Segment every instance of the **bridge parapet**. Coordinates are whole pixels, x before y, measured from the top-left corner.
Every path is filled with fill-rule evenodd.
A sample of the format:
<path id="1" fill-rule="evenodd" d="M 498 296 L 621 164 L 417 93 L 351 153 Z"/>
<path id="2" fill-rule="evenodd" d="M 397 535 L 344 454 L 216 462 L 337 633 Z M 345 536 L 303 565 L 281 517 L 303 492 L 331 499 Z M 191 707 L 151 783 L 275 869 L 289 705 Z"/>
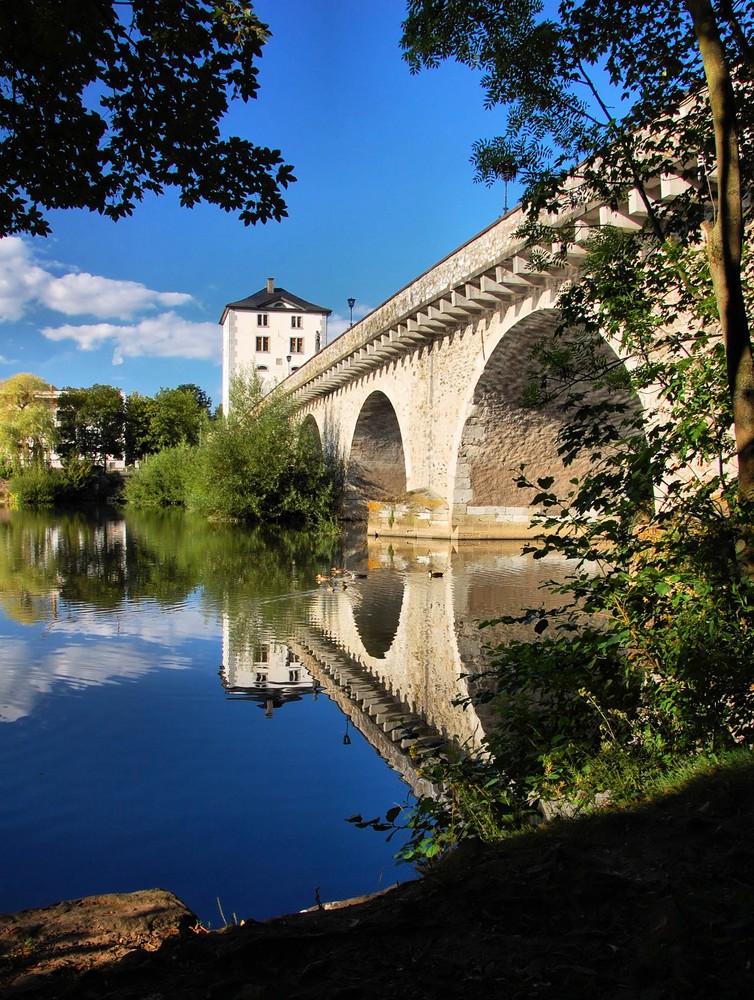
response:
<path id="1" fill-rule="evenodd" d="M 415 350 L 417 345 L 455 328 L 486 310 L 507 302 L 539 282 L 540 276 L 528 271 L 529 261 L 520 256 L 525 242 L 515 235 L 523 220 L 522 210 L 517 209 L 492 224 L 401 290 L 339 337 L 282 383 L 278 390 L 289 393 L 302 404 L 329 393 L 359 375 Z M 491 267 L 490 261 L 504 262 Z"/>
<path id="2" fill-rule="evenodd" d="M 575 180 L 561 212 L 547 216 L 546 223 L 555 228 L 577 221 L 577 234 L 557 268 L 545 273 L 531 267 L 531 252 L 525 248 L 525 240 L 516 234 L 524 222 L 524 211 L 517 207 L 460 246 L 353 326 L 284 381 L 278 391 L 290 393 L 302 406 L 318 397 L 329 394 L 352 379 L 416 349 L 417 345 L 441 335 L 482 313 L 526 296 L 544 284 L 562 281 L 576 273 L 585 253 L 582 245 L 590 233 L 607 225 L 636 230 L 645 225 L 649 205 L 660 205 L 690 187 L 689 182 L 674 174 L 664 173 L 648 182 L 643 193 L 630 189 L 623 203 L 613 208 L 582 196 L 582 185 Z M 546 253 L 555 248 L 541 247 Z"/>

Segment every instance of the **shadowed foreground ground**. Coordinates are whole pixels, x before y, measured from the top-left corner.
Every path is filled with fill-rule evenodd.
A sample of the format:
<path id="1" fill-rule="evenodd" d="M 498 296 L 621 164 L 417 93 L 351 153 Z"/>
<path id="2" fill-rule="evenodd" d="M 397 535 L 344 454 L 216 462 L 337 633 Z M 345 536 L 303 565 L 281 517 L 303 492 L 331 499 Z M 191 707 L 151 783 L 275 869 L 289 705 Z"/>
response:
<path id="1" fill-rule="evenodd" d="M 637 811 L 559 823 L 498 848 L 460 852 L 431 876 L 347 907 L 290 916 L 210 933 L 196 933 L 194 916 L 167 892 L 101 897 L 0 918 L 0 996 L 105 1000 L 168 1000 L 172 998 L 230 1000 L 437 998 L 621 998 L 639 1000 L 754 998 L 754 768 L 697 780 L 683 791 Z"/>

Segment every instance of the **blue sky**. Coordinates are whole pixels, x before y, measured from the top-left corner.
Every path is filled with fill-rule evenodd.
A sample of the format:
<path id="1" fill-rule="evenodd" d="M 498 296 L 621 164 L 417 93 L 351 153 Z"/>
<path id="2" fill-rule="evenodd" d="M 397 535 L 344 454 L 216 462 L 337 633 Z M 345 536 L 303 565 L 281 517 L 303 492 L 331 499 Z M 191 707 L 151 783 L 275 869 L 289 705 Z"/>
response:
<path id="1" fill-rule="evenodd" d="M 225 304 L 256 292 L 270 276 L 290 291 L 332 310 L 330 338 L 343 330 L 348 319 L 347 297 L 356 298 L 355 318 L 364 315 L 503 213 L 504 190 L 474 183 L 470 156 L 473 140 L 496 133 L 496 114 L 484 110 L 479 77 L 453 63 L 412 76 L 401 56 L 399 44 L 405 0 L 258 0 L 254 7 L 273 32 L 260 65 L 260 96 L 254 103 L 235 105 L 225 124 L 225 130 L 280 149 L 299 180 L 288 190 L 289 219 L 249 228 L 212 205 L 182 210 L 173 194 L 143 201 L 132 218 L 115 223 L 85 212 L 55 212 L 51 217 L 53 232 L 47 239 L 15 238 L 0 241 L 0 379 L 28 370 L 61 387 L 105 383 L 148 394 L 186 382 L 197 383 L 218 403 L 221 393 L 220 315 Z"/>

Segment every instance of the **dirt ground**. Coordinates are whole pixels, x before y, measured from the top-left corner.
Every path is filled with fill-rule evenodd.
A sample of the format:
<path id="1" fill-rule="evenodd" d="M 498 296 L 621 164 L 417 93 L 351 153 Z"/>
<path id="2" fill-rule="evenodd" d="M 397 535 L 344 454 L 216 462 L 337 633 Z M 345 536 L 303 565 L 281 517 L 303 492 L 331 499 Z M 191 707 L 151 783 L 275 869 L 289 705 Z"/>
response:
<path id="1" fill-rule="evenodd" d="M 0 997 L 78 1000 L 284 1000 L 288 998 L 342 1000 L 466 998 L 548 998 L 649 1000 L 754 998 L 754 768 L 697 780 L 680 793 L 637 810 L 555 823 L 496 848 L 466 848 L 425 878 L 353 904 L 202 934 L 193 915 L 174 897 L 162 891 L 99 897 L 0 918 Z"/>

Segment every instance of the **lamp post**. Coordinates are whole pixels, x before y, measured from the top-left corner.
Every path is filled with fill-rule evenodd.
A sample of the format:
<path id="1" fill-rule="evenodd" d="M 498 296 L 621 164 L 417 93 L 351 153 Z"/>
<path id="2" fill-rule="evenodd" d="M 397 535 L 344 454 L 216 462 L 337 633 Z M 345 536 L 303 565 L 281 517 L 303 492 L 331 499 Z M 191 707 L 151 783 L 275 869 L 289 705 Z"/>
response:
<path id="1" fill-rule="evenodd" d="M 354 326 L 353 325 L 353 310 L 356 300 L 352 297 L 347 299 L 348 304 L 350 312 L 350 327 Z"/>
<path id="2" fill-rule="evenodd" d="M 287 376 L 291 375 L 290 374 L 290 369 L 291 357 L 292 357 L 290 354 L 286 356 L 287 368 Z"/>

